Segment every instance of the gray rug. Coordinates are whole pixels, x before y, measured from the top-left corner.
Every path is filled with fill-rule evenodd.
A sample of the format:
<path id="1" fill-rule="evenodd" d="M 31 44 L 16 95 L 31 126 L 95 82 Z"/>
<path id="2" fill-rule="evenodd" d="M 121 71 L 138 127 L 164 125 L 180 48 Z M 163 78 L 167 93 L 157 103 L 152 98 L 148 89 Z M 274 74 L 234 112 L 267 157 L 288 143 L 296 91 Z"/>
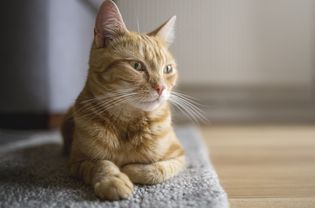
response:
<path id="1" fill-rule="evenodd" d="M 67 167 L 66 163 L 67 159 L 61 154 L 61 140 L 59 132 L 24 133 L 8 132 L 0 131 L 0 140 L 2 145 L 0 148 L 0 207 L 28 208 L 29 207 L 89 207 L 93 208 L 102 207 L 110 207 L 133 208 L 148 207 L 165 208 L 169 207 L 224 208 L 228 207 L 227 197 L 219 182 L 218 178 L 213 167 L 208 160 L 208 153 L 200 135 L 196 129 L 189 127 L 183 127 L 176 130 L 178 136 L 181 140 L 187 152 L 188 168 L 179 175 L 162 184 L 147 186 L 136 186 L 134 192 L 134 196 L 128 200 L 116 201 L 117 202 L 100 201 L 95 197 L 91 188 L 76 180 L 68 176 Z"/>

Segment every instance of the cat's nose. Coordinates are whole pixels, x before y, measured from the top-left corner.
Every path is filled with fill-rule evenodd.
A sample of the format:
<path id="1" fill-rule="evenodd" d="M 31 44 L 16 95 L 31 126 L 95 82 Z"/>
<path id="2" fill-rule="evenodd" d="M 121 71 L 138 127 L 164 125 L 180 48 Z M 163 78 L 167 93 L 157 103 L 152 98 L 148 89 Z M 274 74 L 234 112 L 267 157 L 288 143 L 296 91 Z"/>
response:
<path id="1" fill-rule="evenodd" d="M 159 96 L 161 96 L 161 95 L 163 92 L 165 88 L 165 86 L 161 84 L 156 84 L 156 86 L 155 84 L 153 88 L 155 89 Z"/>

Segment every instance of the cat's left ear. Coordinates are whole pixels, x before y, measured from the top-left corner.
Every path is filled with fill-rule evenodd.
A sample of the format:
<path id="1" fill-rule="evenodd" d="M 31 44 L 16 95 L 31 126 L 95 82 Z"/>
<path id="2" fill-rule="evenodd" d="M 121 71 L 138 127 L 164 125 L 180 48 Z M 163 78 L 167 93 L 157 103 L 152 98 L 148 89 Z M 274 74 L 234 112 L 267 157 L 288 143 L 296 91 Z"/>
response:
<path id="1" fill-rule="evenodd" d="M 173 16 L 159 27 L 153 31 L 148 34 L 148 35 L 152 36 L 156 36 L 163 40 L 167 45 L 171 45 L 173 42 L 175 38 L 175 28 L 176 16 Z"/>
<path id="2" fill-rule="evenodd" d="M 109 42 L 119 36 L 124 34 L 128 32 L 122 17 L 118 8 L 116 4 L 111 0 L 105 0 L 100 7 L 96 19 L 94 34 L 95 43 L 97 48 L 103 48 L 107 46 Z"/>

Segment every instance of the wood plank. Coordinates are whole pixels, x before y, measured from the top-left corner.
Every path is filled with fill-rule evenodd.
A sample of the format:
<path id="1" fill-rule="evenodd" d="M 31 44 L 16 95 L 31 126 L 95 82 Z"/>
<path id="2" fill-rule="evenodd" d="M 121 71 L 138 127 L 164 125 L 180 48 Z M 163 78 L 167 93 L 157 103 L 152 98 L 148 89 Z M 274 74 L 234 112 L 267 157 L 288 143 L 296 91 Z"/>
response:
<path id="1" fill-rule="evenodd" d="M 314 201 L 315 197 L 315 126 L 210 126 L 202 128 L 202 132 L 211 152 L 211 158 L 218 172 L 221 182 L 228 194 L 233 207 L 270 207 L 270 203 L 275 207 L 315 207 Z"/>
<path id="2" fill-rule="evenodd" d="M 230 200 L 231 208 L 314 208 L 315 206 L 315 199 L 313 198 L 257 198 L 253 199 L 232 199 Z"/>

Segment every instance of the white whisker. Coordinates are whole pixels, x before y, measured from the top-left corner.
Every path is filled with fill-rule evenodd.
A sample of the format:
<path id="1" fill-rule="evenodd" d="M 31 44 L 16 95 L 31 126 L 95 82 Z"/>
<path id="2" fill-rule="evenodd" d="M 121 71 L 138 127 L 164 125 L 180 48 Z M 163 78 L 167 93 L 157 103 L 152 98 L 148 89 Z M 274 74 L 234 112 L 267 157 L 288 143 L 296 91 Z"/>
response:
<path id="1" fill-rule="evenodd" d="M 97 114 L 101 114 L 113 107 L 124 102 L 128 100 L 128 97 L 138 94 L 134 92 L 132 93 L 131 94 L 131 90 L 120 90 L 118 91 L 109 93 L 106 95 L 93 98 L 85 100 L 82 102 L 83 104 L 80 108 L 76 110 L 77 115 L 78 114 L 82 114 L 78 117 L 82 118 L 89 119 L 93 118 L 93 115 Z"/>
<path id="2" fill-rule="evenodd" d="M 172 103 L 181 107 L 185 112 L 186 117 L 187 116 L 196 123 L 197 121 L 201 121 L 203 123 L 208 123 L 208 121 L 206 117 L 204 116 L 204 112 L 197 106 L 205 106 L 200 104 L 192 97 L 182 93 L 174 92 L 175 91 L 171 92 L 170 101 Z"/>
<path id="3" fill-rule="evenodd" d="M 190 109 L 191 109 L 191 111 L 204 121 L 208 121 L 207 120 L 204 116 L 202 111 L 196 106 L 188 101 L 180 97 L 177 97 L 177 99 L 178 99 L 182 102 Z"/>

